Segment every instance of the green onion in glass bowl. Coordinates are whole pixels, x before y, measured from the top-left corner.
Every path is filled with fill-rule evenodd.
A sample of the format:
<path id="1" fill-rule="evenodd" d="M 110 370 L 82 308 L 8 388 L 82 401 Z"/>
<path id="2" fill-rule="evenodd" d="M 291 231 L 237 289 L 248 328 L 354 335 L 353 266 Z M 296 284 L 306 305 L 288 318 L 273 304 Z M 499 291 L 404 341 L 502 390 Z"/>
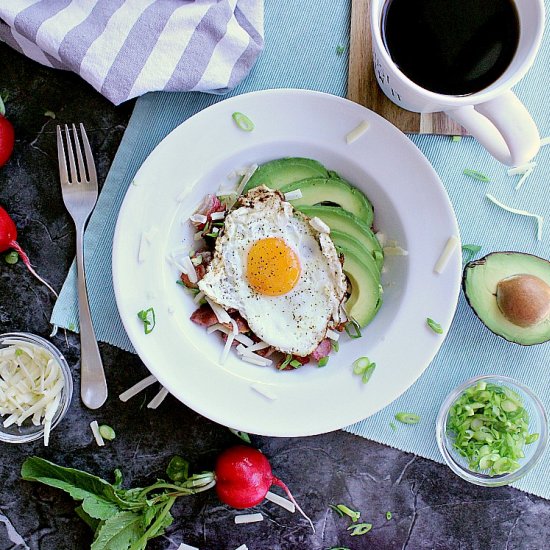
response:
<path id="1" fill-rule="evenodd" d="M 490 375 L 476 377 L 465 382 L 449 394 L 440 409 L 436 424 L 436 437 L 439 448 L 447 464 L 457 475 L 474 484 L 485 486 L 497 486 L 506 485 L 519 479 L 535 466 L 545 450 L 548 437 L 547 417 L 541 402 L 531 390 L 519 382 L 505 376 Z"/>

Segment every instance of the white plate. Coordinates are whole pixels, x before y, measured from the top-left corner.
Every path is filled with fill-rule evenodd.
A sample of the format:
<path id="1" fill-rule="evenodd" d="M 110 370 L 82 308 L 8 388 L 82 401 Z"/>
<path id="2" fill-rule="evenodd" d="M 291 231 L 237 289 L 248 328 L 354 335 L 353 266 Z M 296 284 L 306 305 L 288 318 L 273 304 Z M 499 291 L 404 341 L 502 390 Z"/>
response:
<path id="1" fill-rule="evenodd" d="M 117 223 L 113 251 L 113 277 L 118 309 L 129 337 L 145 365 L 174 396 L 202 415 L 227 426 L 252 433 L 275 436 L 304 436 L 332 431 L 370 416 L 397 398 L 420 376 L 445 339 L 425 326 L 429 316 L 448 329 L 456 307 L 460 284 L 461 254 L 457 247 L 442 275 L 434 273 L 435 264 L 450 236 L 459 234 L 451 203 L 435 171 L 408 138 L 383 118 L 354 103 L 335 96 L 303 90 L 269 90 L 237 96 L 215 104 L 187 120 L 164 139 L 142 165 L 126 195 Z M 219 363 L 222 345 L 219 339 L 188 320 L 195 307 L 189 294 L 176 283 L 178 273 L 165 258 L 176 247 L 194 248 L 187 220 L 206 193 L 215 193 L 221 184 L 228 185 L 228 174 L 237 169 L 283 156 L 298 156 L 316 159 L 363 190 L 375 206 L 375 227 L 408 251 L 408 256 L 386 258 L 384 305 L 361 339 L 351 340 L 343 333 L 338 354 L 332 354 L 326 367 L 307 366 L 291 372 L 255 366 L 241 361 L 232 352 L 226 364 Z M 352 373 L 351 363 L 360 356 L 367 356 L 378 365 L 368 384 Z M 147 336 L 136 313 L 154 306 L 157 326 Z M 256 124 L 253 132 L 240 131 L 231 118 L 235 110 L 245 113 Z M 363 121 L 368 121 L 368 131 L 352 144 L 346 144 L 345 135 Z M 254 388 L 258 386 L 276 398 L 271 400 Z M 137 261 L 141 243 L 143 261 Z"/>

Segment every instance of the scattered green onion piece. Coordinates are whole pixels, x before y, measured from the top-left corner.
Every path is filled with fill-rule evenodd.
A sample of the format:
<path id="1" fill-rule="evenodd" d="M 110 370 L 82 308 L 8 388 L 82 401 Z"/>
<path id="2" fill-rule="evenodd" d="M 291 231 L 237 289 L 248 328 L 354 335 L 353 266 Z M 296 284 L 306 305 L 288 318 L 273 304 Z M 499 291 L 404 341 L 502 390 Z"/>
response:
<path id="1" fill-rule="evenodd" d="M 394 431 L 398 430 L 397 429 L 397 425 L 396 427 L 395 423 L 391 422 L 389 424 L 391 429 Z"/>
<path id="2" fill-rule="evenodd" d="M 469 169 L 464 169 L 463 174 L 474 179 L 484 182 L 489 182 L 490 180 L 487 176 L 482 173 L 478 171 Z"/>
<path id="3" fill-rule="evenodd" d="M 141 311 L 137 313 L 138 318 L 144 323 L 144 332 L 146 335 L 152 332 L 156 324 L 156 319 L 154 310 L 151 306 L 150 308 Z"/>
<path id="4" fill-rule="evenodd" d="M 251 444 L 251 440 L 249 434 L 245 432 L 230 428 L 229 429 L 231 433 L 232 433 L 248 444 Z"/>
<path id="5" fill-rule="evenodd" d="M 469 244 L 467 244 L 462 246 L 462 252 L 467 254 L 465 259 L 466 263 L 470 261 L 482 248 L 481 246 L 477 245 Z"/>
<path id="6" fill-rule="evenodd" d="M 351 518 L 354 523 L 359 520 L 361 515 L 359 511 L 355 511 L 346 506 L 347 505 L 340 504 L 336 505 L 329 505 L 329 507 L 338 513 L 342 517 L 345 515 Z"/>
<path id="7" fill-rule="evenodd" d="M 371 363 L 365 370 L 363 373 L 362 378 L 362 382 L 365 384 L 369 381 L 376 367 L 376 363 Z"/>
<path id="8" fill-rule="evenodd" d="M 180 482 L 184 481 L 189 477 L 188 473 L 189 471 L 189 462 L 179 455 L 174 455 L 170 461 L 167 468 L 166 473 L 169 479 L 175 482 Z"/>
<path id="9" fill-rule="evenodd" d="M 353 370 L 354 374 L 360 375 L 364 373 L 367 368 L 371 363 L 371 362 L 368 357 L 361 357 L 354 361 L 353 366 Z"/>
<path id="10" fill-rule="evenodd" d="M 278 368 L 280 370 L 284 370 L 289 364 L 292 360 L 292 355 L 288 354 L 285 358 L 285 359 Z"/>
<path id="11" fill-rule="evenodd" d="M 447 423 L 447 432 L 453 441 L 453 446 L 459 454 L 467 460 L 469 469 L 476 472 L 487 471 L 490 476 L 513 472 L 520 467 L 518 460 L 525 457 L 524 446 L 538 439 L 538 434 L 529 434 L 529 417 L 520 397 L 516 392 L 505 386 L 481 381 L 466 389 L 450 408 Z"/>
<path id="12" fill-rule="evenodd" d="M 434 332 L 438 334 L 442 334 L 443 332 L 441 325 L 430 318 L 427 318 L 426 323 L 427 321 L 427 324 Z"/>
<path id="13" fill-rule="evenodd" d="M 350 531 L 351 530 L 350 536 L 359 536 L 363 535 L 367 533 L 372 529 L 373 525 L 370 523 L 359 523 L 361 524 L 352 525 L 346 530 Z"/>
<path id="14" fill-rule="evenodd" d="M 22 349 L 17 348 L 15 351 L 15 356 L 18 357 L 22 355 L 24 353 Z"/>
<path id="15" fill-rule="evenodd" d="M 406 424 L 416 424 L 420 421 L 420 417 L 417 415 L 413 413 L 400 412 L 395 415 L 395 419 L 400 422 Z"/>
<path id="16" fill-rule="evenodd" d="M 453 135 L 452 138 L 452 142 L 460 142 L 462 138 L 462 136 L 458 135 Z"/>
<path id="17" fill-rule="evenodd" d="M 345 51 L 346 47 L 342 45 L 338 45 L 336 48 L 336 54 L 338 55 L 342 55 Z"/>
<path id="18" fill-rule="evenodd" d="M 55 112 L 51 111 L 52 110 L 48 110 L 44 112 L 44 116 L 49 117 L 52 119 L 56 119 L 56 115 Z"/>
<path id="19" fill-rule="evenodd" d="M 247 116 L 239 112 L 235 112 L 231 115 L 233 119 L 237 125 L 241 130 L 249 132 L 253 130 L 255 127 L 254 123 Z"/>
<path id="20" fill-rule="evenodd" d="M 350 548 L 346 547 L 339 546 L 337 547 L 333 547 L 326 549 L 329 550 L 351 550 Z"/>
<path id="21" fill-rule="evenodd" d="M 102 425 L 100 426 L 99 427 L 99 432 L 103 439 L 106 440 L 110 441 L 114 440 L 116 436 L 115 432 L 113 428 L 107 425 Z"/>
<path id="22" fill-rule="evenodd" d="M 386 518 L 387 520 L 391 520 L 392 518 L 392 514 L 389 510 L 387 513 L 386 511 Z"/>
<path id="23" fill-rule="evenodd" d="M 218 233 L 208 233 L 204 234 L 205 237 L 209 237 L 216 238 L 218 237 Z"/>
<path id="24" fill-rule="evenodd" d="M 293 359 L 295 360 L 290 361 L 289 365 L 295 368 L 298 368 L 302 366 L 302 363 L 300 361 Z"/>
<path id="25" fill-rule="evenodd" d="M 6 263 L 12 265 L 16 264 L 18 262 L 19 258 L 19 254 L 15 251 L 10 251 L 10 252 L 6 254 L 4 258 Z"/>
<path id="26" fill-rule="evenodd" d="M 69 323 L 67 328 L 69 329 L 67 330 L 74 332 L 76 329 L 76 327 L 74 323 Z"/>
<path id="27" fill-rule="evenodd" d="M 339 350 L 339 342 L 334 340 L 332 340 L 331 343 L 332 350 L 337 353 Z"/>
<path id="28" fill-rule="evenodd" d="M 329 360 L 329 357 L 327 356 L 323 357 L 318 361 L 318 367 L 325 367 Z"/>
<path id="29" fill-rule="evenodd" d="M 359 338 L 362 336 L 360 328 L 359 323 L 353 319 L 350 319 L 345 325 L 344 327 L 346 332 L 350 338 L 354 339 Z M 350 325 L 353 327 L 353 331 L 351 330 Z"/>
<path id="30" fill-rule="evenodd" d="M 188 288 L 181 279 L 177 279 L 179 280 L 176 280 L 176 284 L 177 284 L 186 288 Z M 194 289 L 189 289 L 192 290 L 196 290 Z"/>

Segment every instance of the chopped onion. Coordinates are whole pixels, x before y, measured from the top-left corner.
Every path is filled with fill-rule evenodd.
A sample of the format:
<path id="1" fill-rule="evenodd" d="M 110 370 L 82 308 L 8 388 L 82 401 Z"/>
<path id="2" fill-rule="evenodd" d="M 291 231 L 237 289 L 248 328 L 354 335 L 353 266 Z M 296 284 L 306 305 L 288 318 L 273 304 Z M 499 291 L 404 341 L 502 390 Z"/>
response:
<path id="1" fill-rule="evenodd" d="M 235 516 L 234 520 L 236 524 L 242 524 L 258 522 L 262 521 L 264 519 L 262 514 L 260 513 L 253 513 L 251 514 L 244 514 Z"/>
<path id="2" fill-rule="evenodd" d="M 351 144 L 364 134 L 367 130 L 369 126 L 368 120 L 363 121 L 346 135 L 346 140 L 347 144 Z"/>
<path id="3" fill-rule="evenodd" d="M 317 231 L 321 233 L 330 234 L 330 227 L 318 217 L 313 217 L 310 221 L 310 225 Z"/>
<path id="4" fill-rule="evenodd" d="M 153 399 L 148 403 L 147 408 L 152 409 L 157 409 L 164 400 L 168 394 L 169 393 L 167 389 L 163 387 L 161 389 Z"/>
<path id="5" fill-rule="evenodd" d="M 486 197 L 492 202 L 501 208 L 512 213 L 516 214 L 530 217 L 534 217 L 537 221 L 537 240 L 541 241 L 542 231 L 542 227 L 544 219 L 542 216 L 526 211 L 512 208 L 504 204 L 497 200 L 494 196 L 490 194 L 486 194 Z"/>
<path id="6" fill-rule="evenodd" d="M 226 212 L 224 211 L 220 211 L 216 212 L 213 212 L 210 216 L 212 221 L 222 220 L 225 218 Z"/>
<path id="7" fill-rule="evenodd" d="M 448 240 L 441 254 L 434 267 L 434 271 L 439 274 L 443 272 L 451 256 L 456 248 L 458 247 L 459 241 L 458 237 L 452 235 Z"/>
<path id="8" fill-rule="evenodd" d="M 124 402 L 128 401 L 131 398 L 138 394 L 150 385 L 154 384 L 158 380 L 152 375 L 150 375 L 119 395 L 119 399 Z"/>
<path id="9" fill-rule="evenodd" d="M 284 194 L 284 200 L 286 201 L 290 201 L 294 200 L 301 199 L 303 195 L 302 194 L 301 189 L 297 189 Z"/>
<path id="10" fill-rule="evenodd" d="M 256 383 L 250 385 L 251 389 L 252 389 L 264 397 L 272 401 L 273 400 L 277 399 L 277 396 L 263 385 L 261 385 Z"/>
<path id="11" fill-rule="evenodd" d="M 530 169 L 534 168 L 537 164 L 536 162 L 529 162 L 522 165 L 517 166 L 509 169 L 507 171 L 508 176 L 512 176 L 516 175 L 523 174 L 529 170 Z"/>
<path id="12" fill-rule="evenodd" d="M 294 513 L 296 509 L 295 504 L 285 498 L 278 495 L 269 491 L 268 491 L 265 497 L 268 500 L 278 505 L 292 513 Z"/>
<path id="13" fill-rule="evenodd" d="M 208 219 L 206 215 L 200 214 L 194 214 L 189 218 L 191 222 L 200 224 L 204 224 L 207 223 Z"/>
<path id="14" fill-rule="evenodd" d="M 90 423 L 90 427 L 92 431 L 94 437 L 98 446 L 104 446 L 105 444 L 104 440 L 100 433 L 98 424 L 96 420 L 95 420 Z"/>

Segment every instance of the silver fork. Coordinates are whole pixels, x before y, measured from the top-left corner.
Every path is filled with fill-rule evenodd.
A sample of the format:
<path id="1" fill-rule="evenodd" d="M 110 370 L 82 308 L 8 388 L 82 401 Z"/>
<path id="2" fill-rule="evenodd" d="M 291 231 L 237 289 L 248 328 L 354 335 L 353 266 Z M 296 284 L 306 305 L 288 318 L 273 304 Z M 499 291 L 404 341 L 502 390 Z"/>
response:
<path id="1" fill-rule="evenodd" d="M 106 400 L 108 392 L 104 370 L 92 322 L 88 300 L 85 277 L 83 241 L 85 225 L 96 203 L 98 195 L 98 183 L 94 160 L 88 139 L 82 122 L 79 128 L 82 136 L 84 159 L 76 126 L 72 123 L 72 140 L 68 126 L 64 124 L 66 148 L 61 127 L 57 125 L 57 144 L 60 176 L 63 200 L 65 205 L 75 224 L 76 230 L 76 252 L 81 353 L 81 397 L 84 404 L 91 409 L 96 409 L 102 406 Z M 67 157 L 69 162 L 69 170 L 67 166 Z"/>

